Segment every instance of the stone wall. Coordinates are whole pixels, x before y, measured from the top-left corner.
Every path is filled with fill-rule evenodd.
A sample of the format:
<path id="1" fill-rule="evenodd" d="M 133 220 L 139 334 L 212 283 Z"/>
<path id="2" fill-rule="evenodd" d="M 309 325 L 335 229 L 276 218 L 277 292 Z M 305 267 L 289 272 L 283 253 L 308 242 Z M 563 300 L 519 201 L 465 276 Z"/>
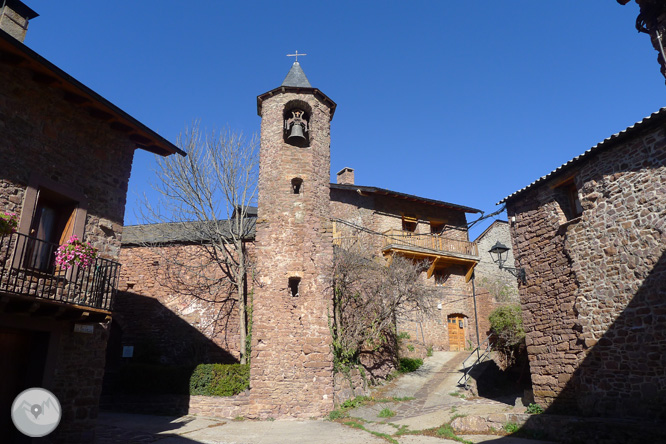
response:
<path id="1" fill-rule="evenodd" d="M 0 129 L 3 135 L 0 152 L 0 209 L 17 213 L 22 220 L 33 216 L 22 214 L 26 190 L 32 178 L 42 179 L 87 198 L 87 215 L 84 233 L 86 239 L 99 249 L 102 256 L 116 261 L 119 253 L 127 189 L 135 146 L 128 139 L 126 134 L 110 130 L 108 123 L 91 117 L 84 109 L 65 101 L 60 90 L 31 81 L 32 73 L 3 63 L 0 67 L 0 81 L 3 86 L 0 96 Z"/>
<path id="2" fill-rule="evenodd" d="M 29 185 L 37 183 L 48 186 L 55 184 L 58 188 L 83 197 L 87 202 L 84 237 L 99 249 L 102 257 L 114 260 L 118 258 L 128 182 L 135 147 L 125 134 L 111 130 L 107 122 L 94 118 L 84 109 L 64 100 L 63 91 L 34 81 L 32 72 L 20 66 L 3 63 L 0 68 L 0 129 L 3 135 L 0 144 L 0 210 L 15 212 L 21 219 L 21 227 L 29 226 L 33 214 L 24 214 L 23 209 L 27 204 Z M 46 320 L 34 329 L 51 331 L 50 353 L 55 353 L 56 361 L 50 360 L 45 372 L 45 388 L 52 390 L 61 402 L 64 415 L 57 432 L 67 442 L 92 442 L 104 364 L 104 352 L 108 334 L 106 326 L 94 324 L 95 334 L 72 333 L 73 325 L 72 321 L 59 321 L 48 328 L 44 327 Z M 24 316 L 22 328 L 29 328 Z"/>
<path id="3" fill-rule="evenodd" d="M 249 408 L 250 395 L 247 391 L 237 395 L 229 397 L 218 397 L 190 396 L 189 403 L 189 414 L 212 417 L 227 418 L 231 419 L 238 418 L 245 418 L 248 414 Z"/>
<path id="4" fill-rule="evenodd" d="M 666 268 L 666 140 L 664 128 L 654 124 L 644 124 L 642 128 L 595 155 L 590 155 L 572 173 L 583 213 L 574 219 L 568 210 L 565 190 L 557 184 L 568 177 L 561 175 L 507 202 L 508 217 L 517 217 L 512 229 L 513 244 L 519 261 L 527 270 L 527 283 L 520 292 L 535 399 L 555 411 L 576 408 L 583 414 L 665 419 L 666 371 L 663 357 L 666 353 L 666 311 L 664 307 Z"/>
<path id="5" fill-rule="evenodd" d="M 368 396 L 370 392 L 368 382 L 359 369 L 355 368 L 351 368 L 347 374 L 338 372 L 334 377 L 334 400 L 335 406 L 339 406 L 346 401 L 354 398 L 358 396 Z"/>
<path id="6" fill-rule="evenodd" d="M 93 324 L 94 330 L 93 334 L 73 333 L 73 325 L 68 325 L 62 332 L 57 342 L 57 360 L 55 366 L 56 371 L 53 380 L 53 385 L 50 389 L 59 399 L 62 409 L 62 416 L 60 424 L 52 436 L 57 442 L 76 443 L 87 443 L 94 442 L 94 424 L 98 414 L 98 405 L 102 387 L 104 372 L 106 345 L 109 333 L 109 327 L 108 323 Z"/>
<path id="7" fill-rule="evenodd" d="M 256 234 L 259 285 L 254 298 L 254 318 L 252 343 L 250 408 L 255 417 L 316 417 L 324 415 L 333 408 L 333 361 L 328 317 L 331 312 L 330 273 L 332 262 L 332 239 L 329 201 L 331 108 L 307 91 L 302 93 L 281 92 L 265 100 L 262 107 L 258 216 Z M 296 103 L 309 114 L 309 147 L 298 147 L 287 144 L 283 137 L 283 111 L 291 103 Z M 303 179 L 300 194 L 294 194 L 291 181 L 296 178 Z"/>
<path id="8" fill-rule="evenodd" d="M 122 248 L 120 259 L 123 265 L 120 281 L 120 291 L 114 309 L 114 321 L 122 334 L 122 345 L 133 345 L 137 356 L 147 353 L 154 355 L 149 360 L 165 364 L 232 363 L 238 361 L 240 344 L 237 296 L 233 287 L 215 264 L 209 264 L 204 270 L 179 266 L 180 263 L 201 264 L 205 255 L 198 246 L 177 244 L 163 247 L 153 246 L 127 246 Z M 200 279 L 205 274 L 206 280 Z"/>

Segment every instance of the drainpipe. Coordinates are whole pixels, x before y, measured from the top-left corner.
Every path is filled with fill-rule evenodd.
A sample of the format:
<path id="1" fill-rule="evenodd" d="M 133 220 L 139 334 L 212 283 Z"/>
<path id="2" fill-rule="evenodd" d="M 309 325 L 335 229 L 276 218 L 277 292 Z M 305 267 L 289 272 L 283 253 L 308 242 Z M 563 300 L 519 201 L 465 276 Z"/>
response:
<path id="1" fill-rule="evenodd" d="M 473 294 L 474 308 L 476 333 L 477 345 L 477 359 L 481 358 L 480 357 L 480 347 L 479 326 L 478 320 L 477 305 L 475 287 L 475 272 L 473 272 L 472 275 L 472 286 Z"/>

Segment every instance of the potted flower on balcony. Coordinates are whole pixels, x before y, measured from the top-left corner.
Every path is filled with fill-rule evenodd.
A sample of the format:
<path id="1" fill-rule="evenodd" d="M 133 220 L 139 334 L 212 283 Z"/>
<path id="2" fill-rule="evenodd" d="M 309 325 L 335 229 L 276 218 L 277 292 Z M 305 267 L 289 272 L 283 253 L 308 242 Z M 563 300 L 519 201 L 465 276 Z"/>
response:
<path id="1" fill-rule="evenodd" d="M 66 269 L 68 269 L 75 265 L 86 267 L 90 266 L 97 256 L 98 250 L 87 242 L 83 242 L 74 234 L 66 243 L 59 246 L 55 253 L 55 260 L 57 265 Z"/>
<path id="2" fill-rule="evenodd" d="M 18 219 L 15 213 L 4 212 L 0 214 L 0 236 L 4 236 L 9 235 L 17 231 L 18 223 Z"/>

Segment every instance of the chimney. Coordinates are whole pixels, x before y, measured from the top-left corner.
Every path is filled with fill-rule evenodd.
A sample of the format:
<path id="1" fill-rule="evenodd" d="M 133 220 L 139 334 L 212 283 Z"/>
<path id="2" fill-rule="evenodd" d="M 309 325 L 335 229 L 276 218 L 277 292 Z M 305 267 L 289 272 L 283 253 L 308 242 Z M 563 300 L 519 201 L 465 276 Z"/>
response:
<path id="1" fill-rule="evenodd" d="M 27 30 L 29 20 L 38 16 L 38 14 L 22 2 L 19 0 L 0 0 L 2 1 L 0 9 L 0 29 L 23 43 Z"/>
<path id="2" fill-rule="evenodd" d="M 337 184 L 345 184 L 354 185 L 354 172 L 353 168 L 345 167 L 337 173 Z"/>

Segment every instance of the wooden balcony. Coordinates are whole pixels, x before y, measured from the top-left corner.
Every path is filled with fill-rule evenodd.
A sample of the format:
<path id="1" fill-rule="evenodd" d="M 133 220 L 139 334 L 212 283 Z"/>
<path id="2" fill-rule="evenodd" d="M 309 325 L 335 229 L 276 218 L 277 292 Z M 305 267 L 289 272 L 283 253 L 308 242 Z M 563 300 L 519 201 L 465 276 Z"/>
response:
<path id="1" fill-rule="evenodd" d="M 476 243 L 462 240 L 448 238 L 433 234 L 420 234 L 399 230 L 394 229 L 384 232 L 384 249 L 389 248 L 413 249 L 427 251 L 440 255 L 450 255 L 461 256 L 478 259 L 478 249 Z"/>
<path id="2" fill-rule="evenodd" d="M 435 270 L 444 268 L 454 265 L 462 265 L 466 271 L 466 280 L 470 279 L 474 268 L 479 261 L 477 244 L 469 241 L 449 238 L 434 234 L 421 234 L 395 229 L 384 232 L 382 252 L 386 254 L 399 254 L 417 259 L 432 260 L 431 265 L 428 271 L 428 279 L 432 276 Z"/>
<path id="3" fill-rule="evenodd" d="M 99 321 L 108 320 L 116 291 L 120 267 L 120 263 L 97 257 L 89 267 L 75 266 L 67 270 L 56 267 L 54 254 L 58 246 L 41 240 L 17 233 L 0 237 L 0 311 L 78 320 Z"/>

